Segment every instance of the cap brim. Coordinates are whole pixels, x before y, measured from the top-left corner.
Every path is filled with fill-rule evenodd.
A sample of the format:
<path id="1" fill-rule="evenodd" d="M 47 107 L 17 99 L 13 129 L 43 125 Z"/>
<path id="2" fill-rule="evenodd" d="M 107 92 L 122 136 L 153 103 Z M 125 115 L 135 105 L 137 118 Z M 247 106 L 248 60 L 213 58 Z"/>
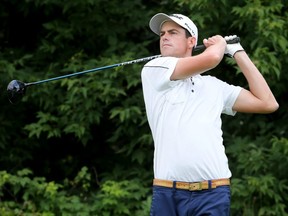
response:
<path id="1" fill-rule="evenodd" d="M 149 26 L 150 28 L 155 34 L 160 35 L 160 31 L 161 25 L 162 25 L 164 21 L 172 20 L 173 21 L 167 14 L 161 13 L 159 13 L 155 15 L 150 19 Z"/>

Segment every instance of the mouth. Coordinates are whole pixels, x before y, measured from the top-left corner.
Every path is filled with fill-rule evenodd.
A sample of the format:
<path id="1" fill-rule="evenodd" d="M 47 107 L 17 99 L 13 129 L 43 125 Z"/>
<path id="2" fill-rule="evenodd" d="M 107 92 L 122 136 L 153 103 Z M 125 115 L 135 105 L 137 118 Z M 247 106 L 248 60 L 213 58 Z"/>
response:
<path id="1" fill-rule="evenodd" d="M 171 47 L 171 45 L 169 44 L 163 44 L 162 47 Z"/>

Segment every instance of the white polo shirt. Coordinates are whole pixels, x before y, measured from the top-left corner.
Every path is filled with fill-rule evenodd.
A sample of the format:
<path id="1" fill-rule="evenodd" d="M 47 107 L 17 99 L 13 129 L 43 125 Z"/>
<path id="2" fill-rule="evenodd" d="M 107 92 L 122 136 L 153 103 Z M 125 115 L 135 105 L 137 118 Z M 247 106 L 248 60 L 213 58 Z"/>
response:
<path id="1" fill-rule="evenodd" d="M 160 179 L 191 182 L 231 177 L 231 173 L 228 166 L 228 161 L 223 144 L 221 125 L 221 113 L 236 115 L 231 109 L 242 88 L 228 84 L 214 77 L 197 75 L 185 80 L 171 81 L 170 77 L 174 70 L 178 59 L 173 57 L 161 57 L 148 62 L 143 68 L 141 74 L 146 111 L 149 124 L 151 129 L 155 147 L 154 154 L 154 177 Z"/>

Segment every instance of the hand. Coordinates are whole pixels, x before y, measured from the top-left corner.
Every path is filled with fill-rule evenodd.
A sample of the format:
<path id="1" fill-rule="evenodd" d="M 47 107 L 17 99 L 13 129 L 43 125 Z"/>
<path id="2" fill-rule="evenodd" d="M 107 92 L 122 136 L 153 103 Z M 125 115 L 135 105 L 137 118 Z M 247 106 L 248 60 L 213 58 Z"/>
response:
<path id="1" fill-rule="evenodd" d="M 233 58 L 236 52 L 241 51 L 243 51 L 244 50 L 240 43 L 238 42 L 239 43 L 227 44 L 226 47 L 224 54 L 226 54 L 231 57 Z M 229 36 L 225 36 L 224 38 L 227 42 L 227 40 L 231 40 L 237 37 L 236 35 L 233 35 Z"/>
<path id="2" fill-rule="evenodd" d="M 212 45 L 213 45 L 217 44 L 222 43 L 223 46 L 227 44 L 226 43 L 223 37 L 219 35 L 214 35 L 216 36 L 209 37 L 208 39 L 204 39 L 203 42 L 203 43 L 205 46 L 207 48 Z"/>

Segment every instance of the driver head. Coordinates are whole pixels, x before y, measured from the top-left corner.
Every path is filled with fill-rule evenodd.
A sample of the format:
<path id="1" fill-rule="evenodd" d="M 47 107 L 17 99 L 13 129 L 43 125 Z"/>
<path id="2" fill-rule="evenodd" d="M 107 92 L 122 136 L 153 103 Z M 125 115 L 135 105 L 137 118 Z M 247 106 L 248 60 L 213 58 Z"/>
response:
<path id="1" fill-rule="evenodd" d="M 13 104 L 17 102 L 22 99 L 23 95 L 25 94 L 26 88 L 25 83 L 22 82 L 17 80 L 13 80 L 8 84 L 7 89 L 7 93 L 9 101 Z"/>

